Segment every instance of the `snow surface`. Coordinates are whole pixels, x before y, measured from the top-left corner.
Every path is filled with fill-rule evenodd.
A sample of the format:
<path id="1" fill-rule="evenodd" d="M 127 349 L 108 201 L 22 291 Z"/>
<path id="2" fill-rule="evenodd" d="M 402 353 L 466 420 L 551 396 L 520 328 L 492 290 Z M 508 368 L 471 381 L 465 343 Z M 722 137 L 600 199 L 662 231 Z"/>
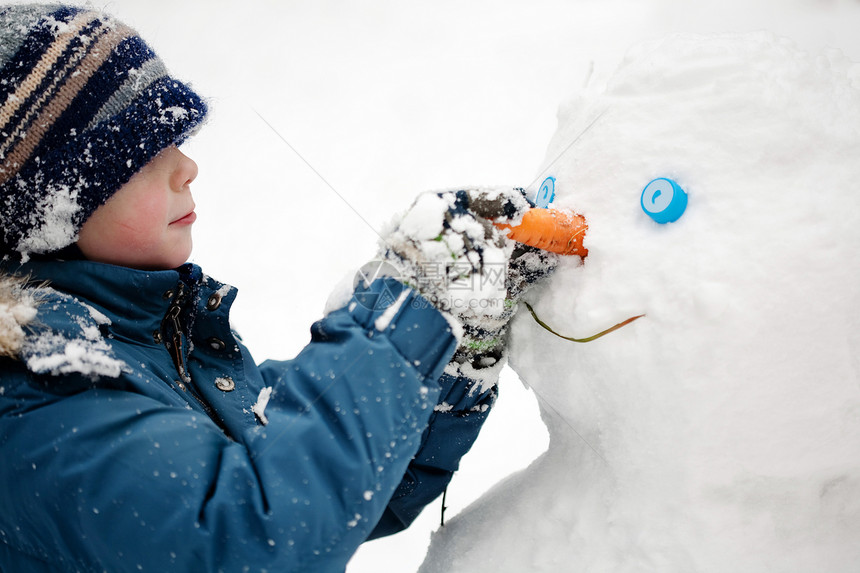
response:
<path id="1" fill-rule="evenodd" d="M 198 210 L 193 258 L 210 274 L 239 287 L 234 324 L 257 357 L 290 357 L 308 340 L 308 325 L 321 315 L 329 289 L 374 254 L 382 225 L 421 191 L 463 185 L 538 185 L 559 102 L 609 77 L 630 47 L 672 32 L 775 31 L 815 51 L 834 46 L 860 61 L 860 3 L 855 0 L 536 0 L 528 2 L 439 0 L 421 4 L 395 0 L 287 2 L 245 1 L 113 0 L 105 6 L 141 31 L 179 78 L 188 80 L 213 103 L 213 119 L 184 149 L 201 165 L 194 189 Z M 540 396 L 540 413 L 533 392 L 525 392 L 510 369 L 503 372 L 500 401 L 448 493 L 448 524 L 437 537 L 423 570 L 451 562 L 446 550 L 459 530 L 465 542 L 456 550 L 479 571 L 506 570 L 488 559 L 496 552 L 522 564 L 514 548 L 528 548 L 533 560 L 523 571 L 569 571 L 569 564 L 556 565 L 586 525 L 597 525 L 594 559 L 606 558 L 611 541 L 599 538 L 609 525 L 600 493 L 616 482 L 627 487 L 613 499 L 618 508 L 660 510 L 668 487 L 652 480 L 638 487 L 631 478 L 638 467 L 650 479 L 668 469 L 656 464 L 672 436 L 681 448 L 703 438 L 708 425 L 690 429 L 692 436 L 674 436 L 685 416 L 706 415 L 711 427 L 731 430 L 740 447 L 725 452 L 751 465 L 758 438 L 740 437 L 719 414 L 719 406 L 754 390 L 751 412 L 773 388 L 730 380 L 734 395 L 722 394 L 709 411 L 700 399 L 684 410 L 691 382 L 673 388 L 659 379 L 640 384 L 658 369 L 662 340 L 675 339 L 682 316 L 658 314 L 659 309 L 690 308 L 689 320 L 704 332 L 687 329 L 682 348 L 694 347 L 693 357 L 682 355 L 690 377 L 729 372 L 735 356 L 713 356 L 694 345 L 708 333 L 720 331 L 718 319 L 739 317 L 735 302 L 754 310 L 784 301 L 781 282 L 765 295 L 755 284 L 746 295 L 763 297 L 757 306 L 742 296 L 714 309 L 702 303 L 722 299 L 728 289 L 721 277 L 694 291 L 691 284 L 708 267 L 686 269 L 677 288 L 692 297 L 678 302 L 632 288 L 667 284 L 670 267 L 648 265 L 631 255 L 652 252 L 657 244 L 679 247 L 668 233 L 698 224 L 720 231 L 712 215 L 736 230 L 738 214 L 712 203 L 717 161 L 738 150 L 718 151 L 699 166 L 681 161 L 674 146 L 666 167 L 693 192 L 688 218 L 628 251 L 632 233 L 647 234 L 647 221 L 632 222 L 637 198 L 613 208 L 596 193 L 612 184 L 613 193 L 645 185 L 634 171 L 657 159 L 650 152 L 639 158 L 619 154 L 635 145 L 626 129 L 616 141 L 604 140 L 605 158 L 591 139 L 592 165 L 575 182 L 595 182 L 591 189 L 561 187 L 559 199 L 588 212 L 590 265 L 560 270 L 552 288 L 532 297 L 543 319 L 567 334 L 589 334 L 650 304 L 648 317 L 587 347 L 575 348 L 518 319 L 515 364 Z M 417 571 L 440 516 L 437 502 L 407 532 L 363 546 L 348 567 L 348 573 Z M 755 356 L 782 353 L 791 364 L 802 362 L 796 344 L 782 348 L 783 332 L 811 320 L 808 304 L 794 325 L 787 314 L 760 335 L 709 341 L 741 350 L 744 363 L 756 367 Z M 618 513 L 616 534 L 630 533 L 629 545 L 616 545 L 618 559 L 636 557 L 636 536 L 653 545 L 673 531 L 664 514 L 654 519 L 666 530 L 630 529 L 637 516 Z M 810 430 L 806 446 L 818 435 L 822 459 L 827 459 L 831 435 L 816 433 L 796 382 L 777 405 L 796 407 L 798 424 Z M 806 331 L 804 353 L 813 357 L 828 336 L 837 336 L 856 300 L 846 302 L 834 333 L 820 326 Z M 760 481 L 750 480 L 745 499 L 766 509 L 797 486 L 791 479 L 763 500 Z M 466 511 L 464 506 L 548 449 L 543 417 L 553 437 L 546 456 Z M 575 435 L 574 428 L 611 463 L 629 454 L 637 463 L 616 475 L 594 461 L 597 454 Z M 631 450 L 630 433 L 639 426 L 665 436 L 642 435 L 642 447 L 657 449 L 650 459 Z M 700 120 L 688 120 L 669 133 L 684 145 L 692 144 Z M 741 516 L 741 510 L 708 512 L 695 506 L 707 526 Z M 856 474 L 829 486 L 831 504 L 856 486 Z M 607 111 L 594 127 L 623 128 L 622 119 Z M 833 384 L 841 371 L 819 367 L 816 383 Z M 732 235 L 738 253 L 759 259 L 748 240 Z M 581 363 L 588 380 L 550 359 Z M 593 117 L 567 107 L 561 118 L 582 121 Z M 645 509 L 644 485 L 663 495 Z M 784 161 L 795 170 L 816 147 Z M 794 239 L 798 263 L 815 258 Z M 631 416 L 630 426 L 616 426 L 615 409 Z M 819 276 L 820 291 L 834 294 L 837 285 Z M 642 375 L 623 361 L 624 357 L 642 358 Z M 757 238 L 772 253 L 783 238 Z M 813 108 L 827 118 L 829 106 L 813 98 Z M 707 244 L 703 253 L 720 260 L 718 246 Z M 791 454 L 782 464 L 800 466 L 805 458 Z M 763 268 L 756 270 L 764 285 L 775 284 Z M 785 422 L 781 407 L 771 419 L 777 427 Z M 836 300 L 823 305 L 822 316 L 833 314 Z M 632 277 L 631 288 L 606 281 Z M 838 368 L 848 370 L 845 342 Z M 810 529 L 816 534 L 828 532 L 827 521 Z M 763 461 L 775 461 L 786 446 L 782 445 Z M 616 431 L 600 434 L 594 427 L 599 422 Z M 753 521 L 766 525 L 769 515 L 763 510 Z M 790 532 L 803 517 L 786 517 Z M 824 469 L 812 473 L 810 483 L 820 483 Z M 811 230 L 811 246 L 825 240 Z M 656 556 L 673 556 L 671 543 Z M 581 157 L 588 140 L 582 141 L 574 156 Z M 543 367 L 554 375 L 536 380 Z M 753 195 L 743 203 L 756 210 Z M 688 159 L 703 148 L 693 144 Z M 779 218 L 765 220 L 780 230 Z M 646 268 L 648 279 L 632 274 Z M 792 368 L 779 366 L 793 380 Z"/>

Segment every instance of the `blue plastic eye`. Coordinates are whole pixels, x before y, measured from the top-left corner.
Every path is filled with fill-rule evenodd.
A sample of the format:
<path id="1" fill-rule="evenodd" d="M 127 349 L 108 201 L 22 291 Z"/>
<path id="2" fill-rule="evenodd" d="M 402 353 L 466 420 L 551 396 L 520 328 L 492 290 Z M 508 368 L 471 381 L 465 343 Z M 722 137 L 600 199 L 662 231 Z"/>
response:
<path id="1" fill-rule="evenodd" d="M 555 178 L 550 176 L 545 179 L 537 192 L 535 199 L 535 205 L 539 208 L 545 208 L 554 200 L 555 194 Z"/>
<path id="2" fill-rule="evenodd" d="M 688 201 L 687 193 L 674 181 L 666 178 L 658 178 L 650 182 L 642 192 L 641 203 L 642 210 L 655 221 L 662 224 L 673 222 L 679 219 L 685 211 Z"/>

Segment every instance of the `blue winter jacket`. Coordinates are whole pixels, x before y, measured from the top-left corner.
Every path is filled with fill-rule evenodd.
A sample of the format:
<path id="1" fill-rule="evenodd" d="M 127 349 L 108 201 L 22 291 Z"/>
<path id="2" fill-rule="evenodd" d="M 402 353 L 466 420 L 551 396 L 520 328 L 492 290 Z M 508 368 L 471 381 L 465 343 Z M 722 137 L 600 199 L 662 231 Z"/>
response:
<path id="1" fill-rule="evenodd" d="M 17 359 L 0 358 L 0 566 L 2 573 L 151 571 L 156 573 L 209 571 L 340 572 L 363 541 L 403 529 L 444 489 L 461 456 L 470 448 L 494 398 L 493 391 L 475 392 L 470 380 L 442 372 L 457 345 L 444 318 L 419 296 L 391 279 L 376 280 L 366 292 L 354 294 L 351 302 L 313 325 L 311 341 L 294 360 L 256 363 L 229 327 L 229 309 L 237 291 L 208 277 L 192 264 L 170 271 L 147 272 L 86 261 L 34 262 L 11 270 L 31 276 L 33 282 L 50 281 Z"/>

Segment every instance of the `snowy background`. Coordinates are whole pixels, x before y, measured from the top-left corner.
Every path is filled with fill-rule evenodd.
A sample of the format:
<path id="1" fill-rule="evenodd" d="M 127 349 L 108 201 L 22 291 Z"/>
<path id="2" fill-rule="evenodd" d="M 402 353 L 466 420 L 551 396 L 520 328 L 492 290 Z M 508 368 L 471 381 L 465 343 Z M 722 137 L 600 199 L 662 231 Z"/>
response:
<path id="1" fill-rule="evenodd" d="M 631 46 L 675 32 L 774 31 L 815 52 L 832 46 L 860 62 L 860 0 L 770 0 L 702 2 L 691 0 L 534 0 L 527 2 L 473 1 L 244 1 L 119 0 L 100 4 L 139 30 L 156 49 L 172 71 L 211 99 L 214 111 L 209 124 L 185 149 L 200 165 L 200 175 L 193 187 L 198 208 L 193 259 L 212 275 L 239 287 L 234 323 L 257 358 L 291 358 L 308 339 L 308 326 L 321 315 L 329 291 L 374 254 L 378 229 L 421 190 L 474 184 L 535 185 L 556 128 L 559 105 L 581 90 L 589 78 L 609 78 Z M 449 520 L 502 479 L 526 467 L 548 448 L 549 438 L 535 397 L 509 369 L 503 376 L 500 403 L 448 493 Z M 351 563 L 347 573 L 417 571 L 440 519 L 437 502 L 404 534 L 364 545 Z M 531 369 L 538 372 L 541 352 L 565 350 L 553 345 L 535 348 Z M 524 512 L 517 520 L 526 531 L 539 516 Z M 492 543 L 518 543 L 515 535 Z M 468 539 L 480 552 L 481 539 Z M 546 407 L 566 408 L 564 401 Z M 529 506 L 521 499 L 511 507 Z"/>

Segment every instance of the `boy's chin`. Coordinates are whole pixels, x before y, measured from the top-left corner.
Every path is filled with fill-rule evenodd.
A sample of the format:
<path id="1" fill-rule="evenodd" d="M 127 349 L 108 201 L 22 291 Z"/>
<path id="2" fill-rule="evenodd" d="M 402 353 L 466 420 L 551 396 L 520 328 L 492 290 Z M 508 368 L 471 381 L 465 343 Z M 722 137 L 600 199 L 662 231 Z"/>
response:
<path id="1" fill-rule="evenodd" d="M 188 252 L 178 256 L 170 257 L 166 257 L 159 260 L 152 261 L 151 263 L 144 263 L 135 267 L 144 270 L 167 270 L 174 269 L 186 263 L 190 257 L 190 249 Z M 130 267 L 135 265 L 126 265 Z"/>
<path id="2" fill-rule="evenodd" d="M 142 258 L 137 265 L 133 264 L 125 265 L 144 270 L 167 270 L 176 268 L 186 263 L 190 258 L 192 247 L 192 242 L 190 237 L 177 241 L 166 248 L 152 254 L 148 257 Z"/>
<path id="3" fill-rule="evenodd" d="M 164 253 L 145 254 L 141 253 L 113 253 L 103 256 L 89 256 L 84 252 L 84 258 L 92 261 L 121 266 L 142 270 L 154 271 L 174 269 L 186 263 L 190 257 L 191 250 L 190 246 L 186 249 L 179 249 Z"/>

